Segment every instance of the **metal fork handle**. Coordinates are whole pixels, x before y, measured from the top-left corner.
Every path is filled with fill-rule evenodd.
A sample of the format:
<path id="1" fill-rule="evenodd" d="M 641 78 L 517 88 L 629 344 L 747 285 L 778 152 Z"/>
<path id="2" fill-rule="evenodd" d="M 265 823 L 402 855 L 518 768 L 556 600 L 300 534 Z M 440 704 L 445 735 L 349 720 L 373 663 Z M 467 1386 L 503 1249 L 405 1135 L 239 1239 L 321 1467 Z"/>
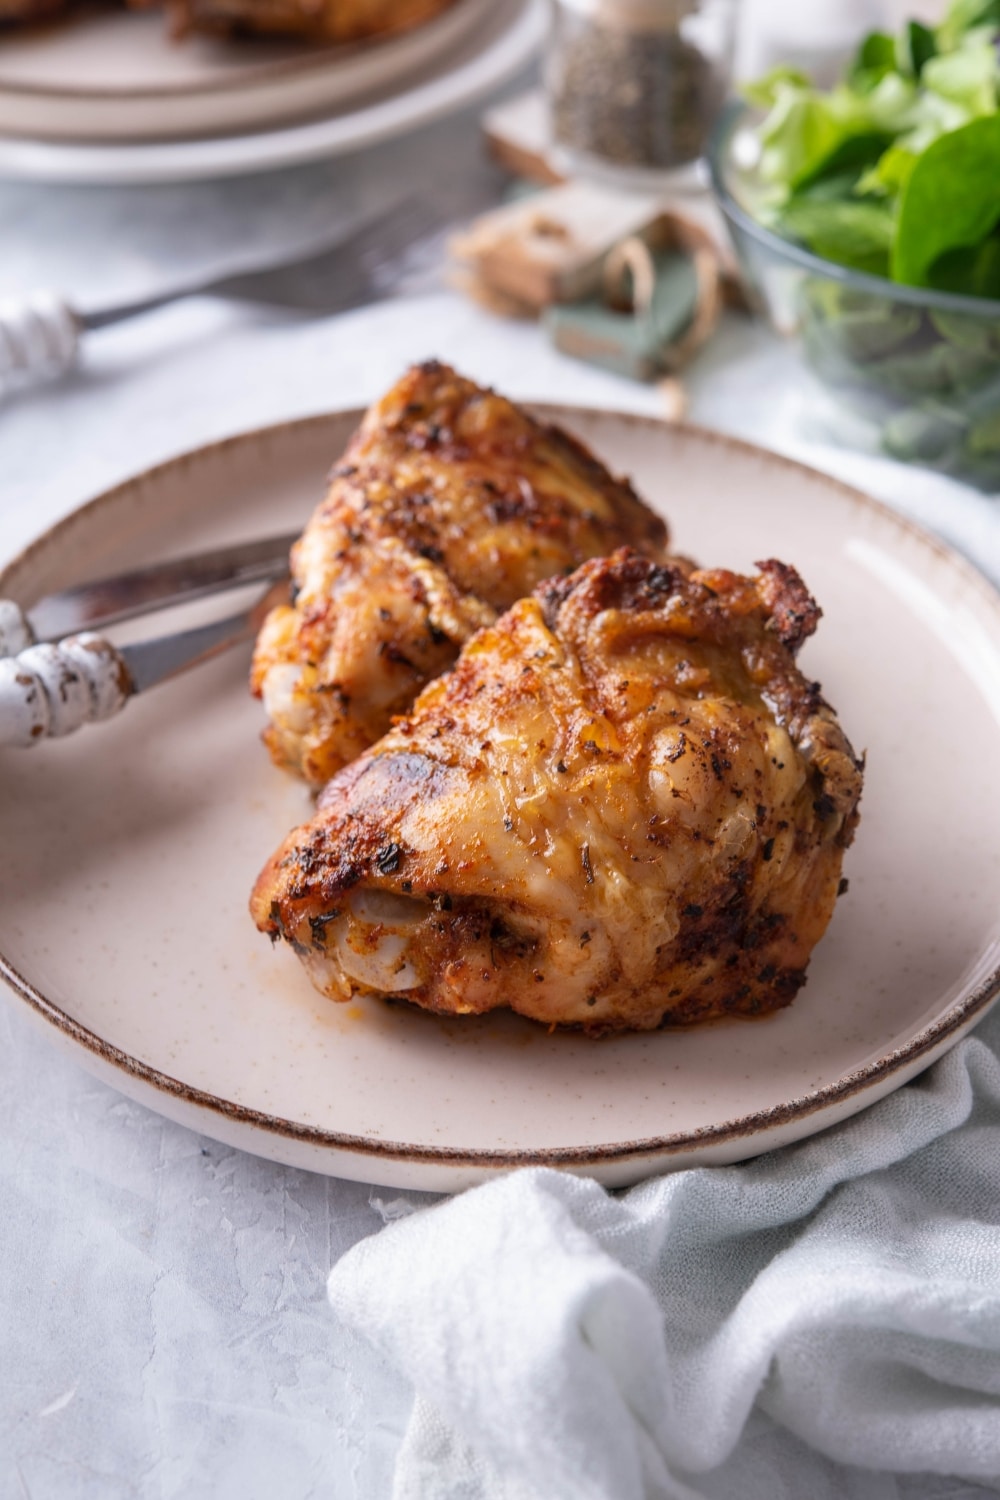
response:
<path id="1" fill-rule="evenodd" d="M 75 361 L 83 325 L 79 316 L 68 302 L 53 293 L 39 292 L 23 298 L 0 300 L 0 389 L 15 389 L 58 377 L 67 371 Z"/>

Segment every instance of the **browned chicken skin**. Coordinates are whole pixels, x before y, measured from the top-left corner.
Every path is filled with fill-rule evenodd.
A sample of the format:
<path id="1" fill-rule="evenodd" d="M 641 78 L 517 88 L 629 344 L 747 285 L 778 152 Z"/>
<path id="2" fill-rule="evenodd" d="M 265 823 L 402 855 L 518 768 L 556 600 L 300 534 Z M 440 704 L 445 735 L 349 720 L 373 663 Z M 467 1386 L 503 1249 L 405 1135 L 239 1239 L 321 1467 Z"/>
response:
<path id="1" fill-rule="evenodd" d="M 318 988 L 339 1001 L 362 992 L 396 996 L 437 1012 L 474 1013 L 505 1005 L 545 1023 L 578 1025 L 592 1033 L 771 1011 L 788 1003 L 804 981 L 806 964 L 832 913 L 861 792 L 861 767 L 828 705 L 795 666 L 793 654 L 820 614 L 794 570 L 771 560 L 754 579 L 719 570 L 688 573 L 624 549 L 540 587 L 467 645 L 454 669 L 424 690 L 411 714 L 327 787 L 313 821 L 294 831 L 260 875 L 250 906 L 260 930 L 293 944 Z"/>
<path id="2" fill-rule="evenodd" d="M 271 725 L 264 737 L 275 761 L 319 786 L 387 731 L 394 715 L 408 711 L 422 686 L 453 664 L 466 640 L 543 580 L 627 544 L 660 559 L 666 544 L 666 528 L 623 481 L 614 479 L 582 445 L 555 427 L 541 425 L 511 403 L 434 361 L 410 370 L 368 414 L 333 475 L 330 489 L 292 554 L 295 603 L 272 611 L 258 639 L 251 676 L 252 691 L 263 698 Z"/>

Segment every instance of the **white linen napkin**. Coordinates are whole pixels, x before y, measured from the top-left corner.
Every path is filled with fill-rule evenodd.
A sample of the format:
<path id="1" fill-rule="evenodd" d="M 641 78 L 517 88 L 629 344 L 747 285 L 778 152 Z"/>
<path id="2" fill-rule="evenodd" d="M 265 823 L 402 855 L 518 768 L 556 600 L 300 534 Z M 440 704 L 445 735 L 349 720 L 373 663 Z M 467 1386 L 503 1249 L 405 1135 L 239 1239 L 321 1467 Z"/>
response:
<path id="1" fill-rule="evenodd" d="M 416 1387 L 416 1402 L 396 1467 L 394 1500 L 821 1500 L 887 1500 L 900 1494 L 892 1473 L 956 1475 L 989 1483 L 1000 1478 L 1000 1168 L 1000 1013 L 917 1080 L 838 1128 L 740 1166 L 686 1170 L 614 1195 L 592 1182 L 548 1169 L 524 1170 L 400 1219 L 350 1250 L 329 1275 L 329 1298 L 342 1321 L 365 1335 Z"/>

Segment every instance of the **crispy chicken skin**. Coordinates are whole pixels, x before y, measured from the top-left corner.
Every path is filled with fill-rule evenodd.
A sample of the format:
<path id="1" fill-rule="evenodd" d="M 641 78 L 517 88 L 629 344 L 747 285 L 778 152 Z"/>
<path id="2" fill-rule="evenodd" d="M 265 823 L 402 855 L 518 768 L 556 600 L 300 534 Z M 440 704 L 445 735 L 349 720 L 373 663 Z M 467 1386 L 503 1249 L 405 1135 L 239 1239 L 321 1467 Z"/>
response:
<path id="1" fill-rule="evenodd" d="M 250 906 L 259 928 L 292 944 L 318 988 L 338 1001 L 362 992 L 396 996 L 436 1012 L 476 1013 L 504 1005 L 546 1024 L 579 1026 L 591 1034 L 699 1021 L 727 1014 L 759 1015 L 788 1004 L 802 985 L 809 956 L 829 922 L 838 892 L 843 855 L 857 824 L 862 769 L 829 706 L 794 664 L 793 654 L 820 614 L 795 571 L 771 560 L 752 579 L 721 570 L 687 572 L 624 549 L 543 585 L 468 643 L 454 669 L 424 690 L 410 715 L 327 786 L 314 820 L 293 832 L 261 873 Z"/>
<path id="2" fill-rule="evenodd" d="M 403 30 L 429 20 L 450 6 L 454 0 L 170 0 L 170 8 L 176 29 L 242 34 L 257 34 L 295 38 L 316 43 L 345 43 Z"/>
<path id="3" fill-rule="evenodd" d="M 330 489 L 292 553 L 294 604 L 273 610 L 260 633 L 251 674 L 251 690 L 263 699 L 271 725 L 264 736 L 274 760 L 318 787 L 388 730 L 393 716 L 408 711 L 422 686 L 453 664 L 466 640 L 543 580 L 627 544 L 660 559 L 666 544 L 666 528 L 623 481 L 615 480 L 583 446 L 557 428 L 540 424 L 506 399 L 465 379 L 443 364 L 432 362 L 413 368 L 370 410 L 333 475 Z"/>

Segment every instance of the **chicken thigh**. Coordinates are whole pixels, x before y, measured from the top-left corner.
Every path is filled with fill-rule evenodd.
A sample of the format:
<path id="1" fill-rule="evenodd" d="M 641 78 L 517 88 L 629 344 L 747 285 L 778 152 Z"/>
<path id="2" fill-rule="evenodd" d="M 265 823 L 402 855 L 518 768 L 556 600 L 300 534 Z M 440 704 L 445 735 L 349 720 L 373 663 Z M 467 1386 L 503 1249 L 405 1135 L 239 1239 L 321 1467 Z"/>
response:
<path id="1" fill-rule="evenodd" d="M 843 855 L 857 824 L 862 767 L 820 692 L 795 666 L 794 653 L 820 615 L 796 572 L 776 561 L 763 562 L 756 577 L 656 564 L 628 548 L 544 584 L 469 642 L 453 670 L 425 689 L 408 717 L 328 785 L 314 820 L 293 832 L 261 873 L 250 905 L 260 930 L 291 943 L 318 988 L 337 1001 L 368 993 L 404 998 L 431 1011 L 468 1014 L 506 1006 L 549 1025 L 575 1025 L 590 1033 L 694 1022 L 730 1013 L 758 1015 L 788 1004 L 803 983 L 811 951 L 828 925 L 840 887 Z"/>
<path id="2" fill-rule="evenodd" d="M 318 787 L 388 730 L 393 716 L 407 711 L 423 686 L 453 663 L 466 640 L 543 580 L 626 543 L 658 559 L 664 555 L 666 528 L 623 480 L 616 480 L 582 445 L 557 428 L 539 423 L 510 402 L 434 361 L 412 369 L 369 413 L 332 476 L 331 487 L 292 553 L 293 604 L 275 609 L 266 621 L 256 647 L 250 687 L 263 701 L 271 724 L 264 737 L 275 761 Z"/>

